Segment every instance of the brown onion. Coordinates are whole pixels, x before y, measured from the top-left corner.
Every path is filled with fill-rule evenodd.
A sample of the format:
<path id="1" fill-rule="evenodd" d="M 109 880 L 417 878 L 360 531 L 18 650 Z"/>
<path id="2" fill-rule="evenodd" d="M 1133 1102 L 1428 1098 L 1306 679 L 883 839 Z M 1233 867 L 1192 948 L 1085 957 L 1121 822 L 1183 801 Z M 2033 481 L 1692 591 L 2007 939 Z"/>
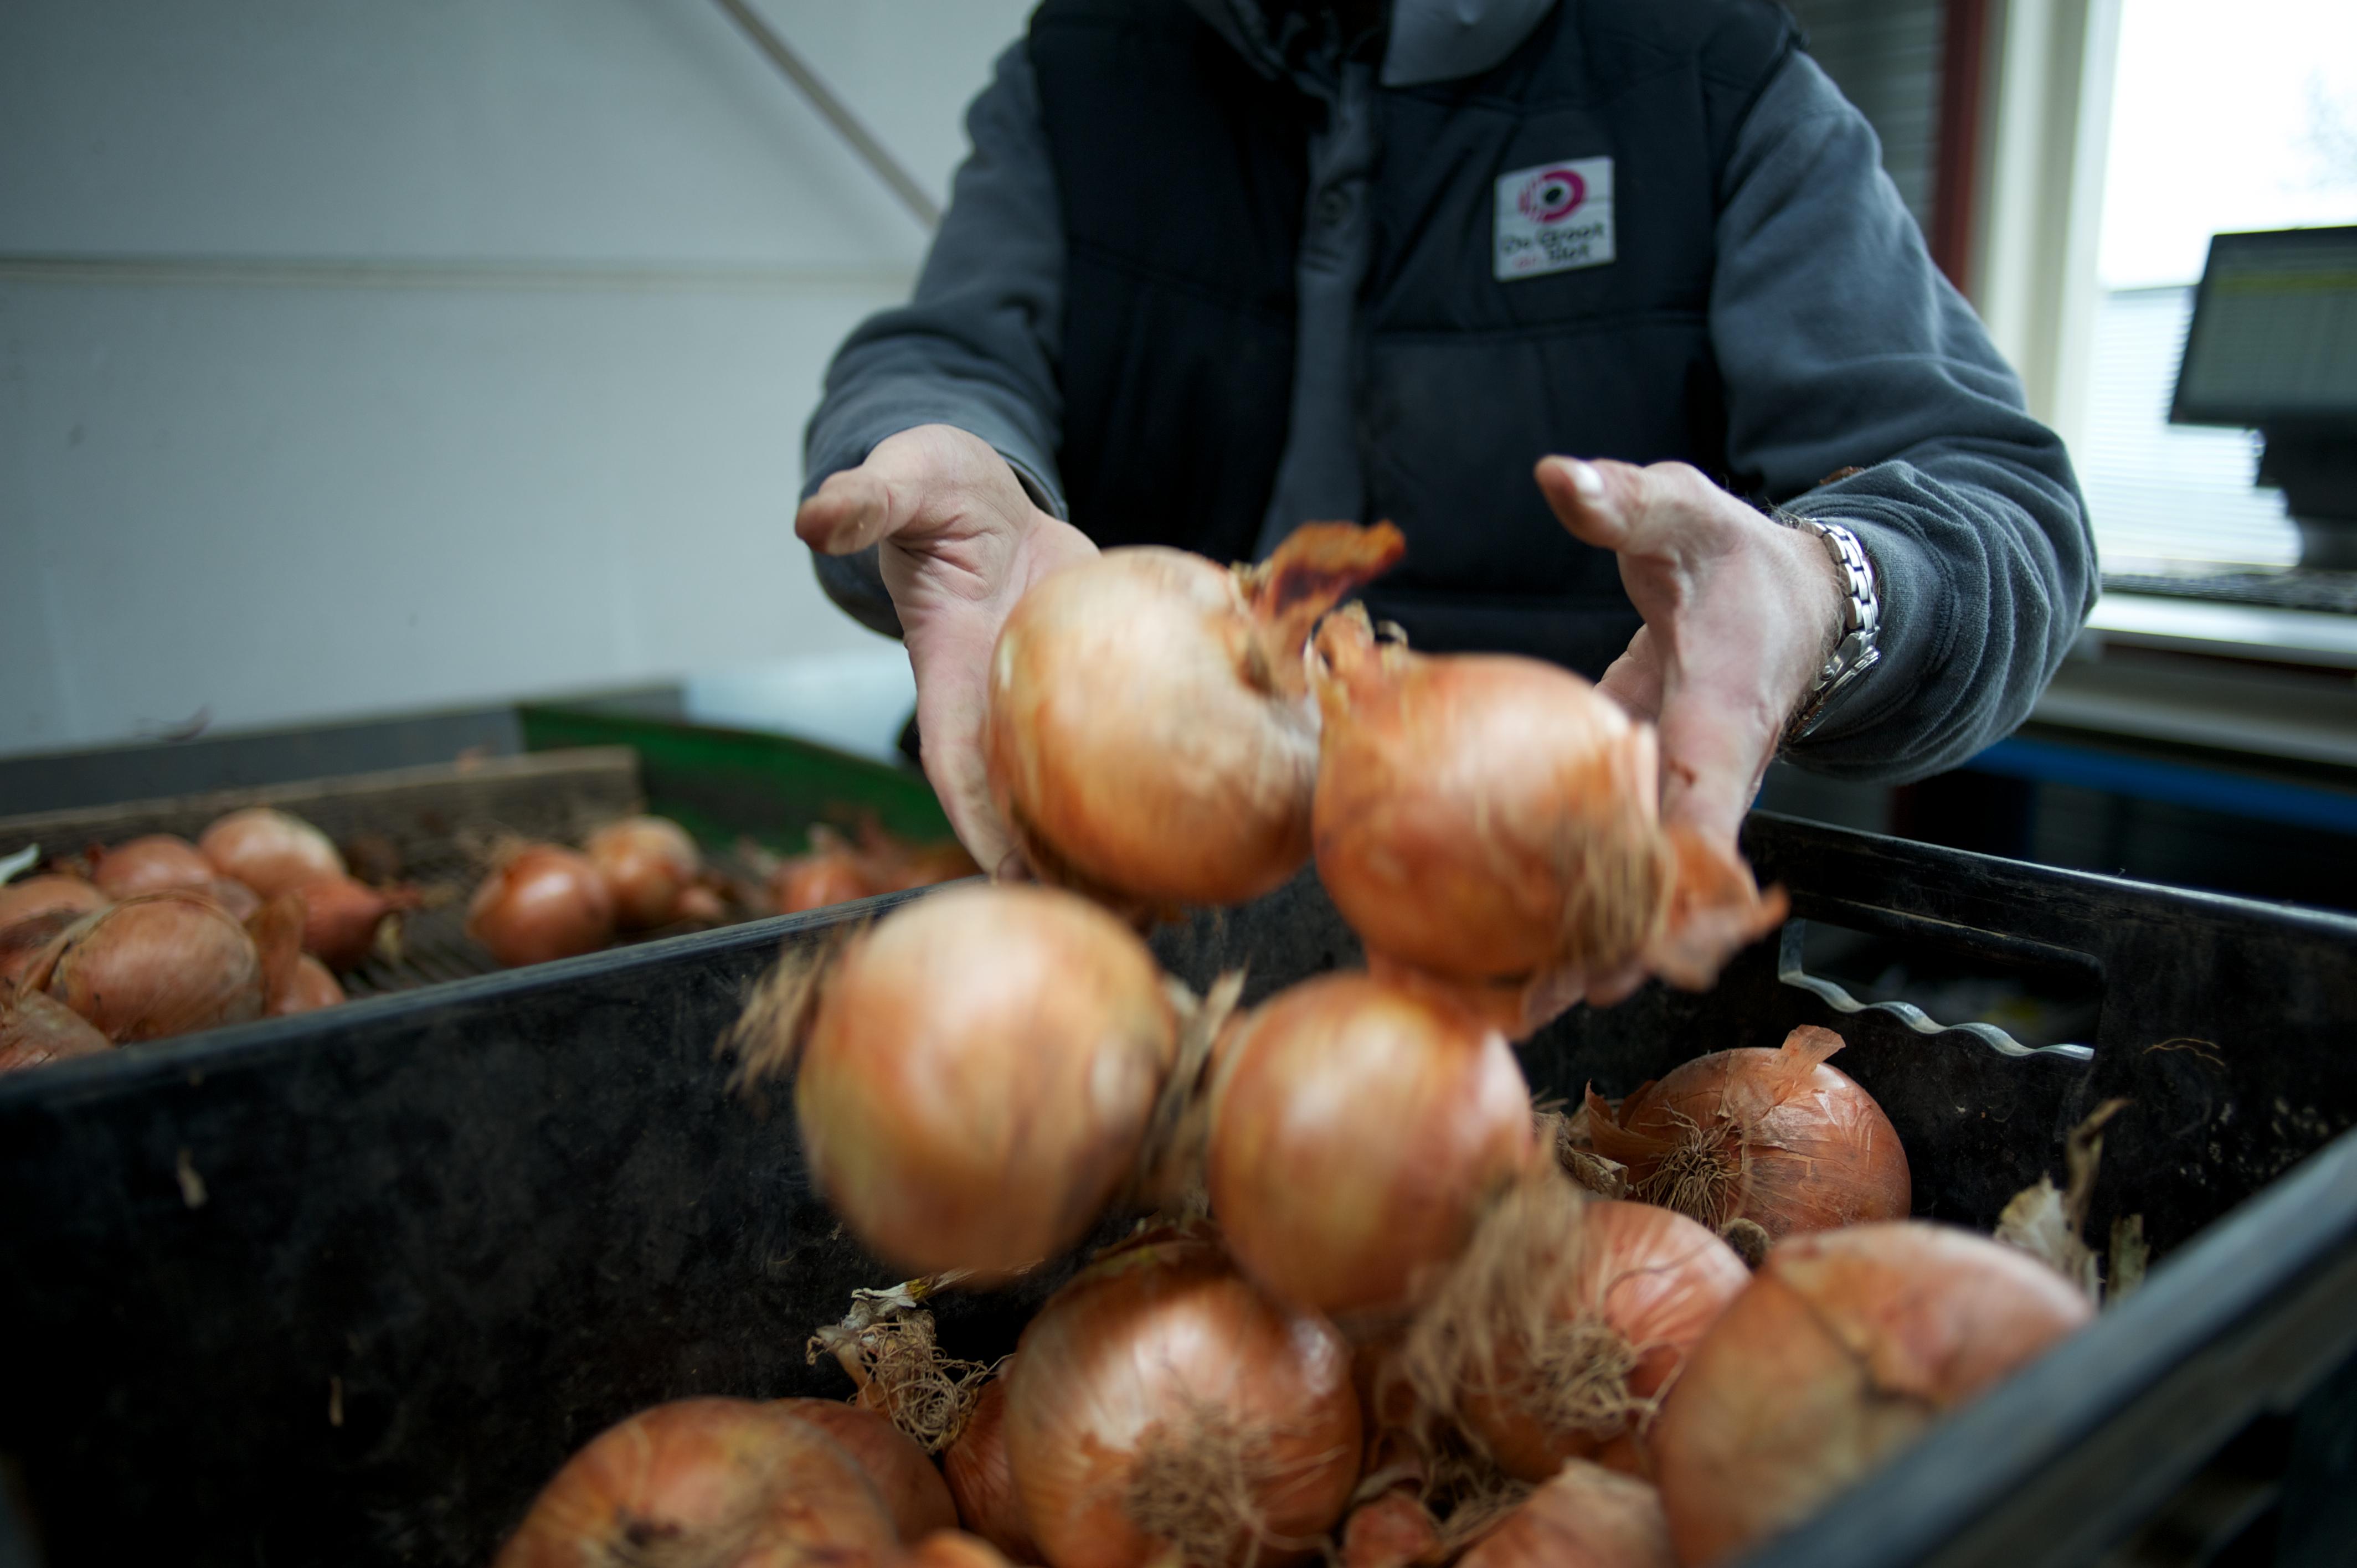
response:
<path id="1" fill-rule="evenodd" d="M 770 879 L 770 893 L 779 914 L 793 914 L 875 896 L 889 890 L 876 878 L 858 852 L 846 844 L 834 844 L 782 862 Z"/>
<path id="2" fill-rule="evenodd" d="M 941 1530 L 926 1537 L 900 1559 L 901 1568 L 1012 1568 L 1007 1558 L 987 1541 L 958 1530 Z"/>
<path id="3" fill-rule="evenodd" d="M 1662 1500 L 1652 1485 L 1577 1460 L 1570 1461 L 1461 1560 L 1464 1568 L 1677 1568 Z"/>
<path id="4" fill-rule="evenodd" d="M 623 929 L 643 929 L 673 923 L 677 918 L 681 896 L 694 885 L 703 865 L 700 853 L 693 839 L 675 822 L 662 817 L 636 816 L 611 822 L 590 835 L 584 851 L 605 878 L 613 896 L 616 923 Z"/>
<path id="5" fill-rule="evenodd" d="M 286 983 L 274 993 L 265 1011 L 272 1016 L 291 1015 L 340 1004 L 349 998 L 333 973 L 316 958 L 307 953 L 299 956 Z"/>
<path id="6" fill-rule="evenodd" d="M 344 858 L 326 834 L 302 819 L 269 807 L 253 807 L 229 812 L 207 826 L 197 845 L 220 873 L 245 884 L 264 899 L 293 892 L 311 882 L 346 875 Z"/>
<path id="7" fill-rule="evenodd" d="M 1571 1457 L 1594 1458 L 1609 1444 L 1636 1432 L 1694 1348 L 1750 1280 L 1749 1271 L 1728 1247 L 1693 1221 L 1652 1205 L 1582 1197 L 1552 1172 L 1517 1190 L 1495 1212 L 1448 1288 L 1411 1332 L 1402 1362 L 1433 1408 L 1450 1412 L 1509 1475 L 1526 1481 L 1544 1481 Z"/>
<path id="8" fill-rule="evenodd" d="M 1903 1221 L 1796 1236 L 1774 1247 L 1759 1274 L 1691 1357 L 1651 1434 L 1651 1445 L 1679 1561 L 1695 1567 L 1728 1561 L 1764 1538 L 1797 1524 L 1824 1501 L 1918 1437 L 1940 1414 L 1973 1399 L 2087 1321 L 2093 1310 L 2082 1293 L 2041 1262 L 1995 1241 L 1950 1227 Z"/>
<path id="9" fill-rule="evenodd" d="M 604 879 L 587 857 L 554 844 L 536 843 L 519 848 L 479 886 L 469 904 L 465 930 L 505 966 L 516 967 L 578 955 L 598 950 L 611 941 L 615 929 L 613 901 Z"/>
<path id="10" fill-rule="evenodd" d="M 1411 1306 L 1437 1283 L 1470 1237 L 1483 1207 L 1534 1158 L 1529 1090 L 1504 1037 L 1459 1008 L 1359 972 L 1318 977 L 1285 991 L 1232 1025 L 1216 1069 L 1206 1175 L 1212 1212 L 1239 1266 L 1277 1295 L 1331 1316 L 1393 1312 Z"/>
<path id="11" fill-rule="evenodd" d="M 823 1430 L 856 1460 L 877 1494 L 903 1542 L 915 1542 L 933 1531 L 955 1529 L 959 1516 L 942 1476 L 921 1448 L 893 1423 L 873 1410 L 851 1403 L 808 1398 L 791 1398 L 775 1402 L 779 1408 Z"/>
<path id="12" fill-rule="evenodd" d="M 24 988 L 44 991 L 75 1011 L 117 1044 L 153 1039 L 260 1017 L 267 999 L 261 955 L 242 925 L 210 897 L 184 890 L 136 895 L 84 918 L 57 938 L 25 973 Z"/>
<path id="13" fill-rule="evenodd" d="M 1390 525 L 1306 524 L 1262 565 L 1230 570 L 1186 552 L 1154 546 L 1121 547 L 1039 581 L 1005 621 L 990 665 L 985 756 L 996 802 L 1030 865 L 1046 880 L 1147 905 L 1239 903 L 1279 886 L 1308 860 L 1310 801 L 1318 766 L 1317 714 L 1306 702 L 1301 652 L 1311 627 L 1336 601 L 1398 560 L 1404 541 Z"/>
<path id="14" fill-rule="evenodd" d="M 1324 716 L 1314 817 L 1319 877 L 1370 952 L 1458 983 L 1522 991 L 1527 1028 L 1590 990 L 1617 997 L 1650 972 L 1693 989 L 1708 985 L 1733 950 L 1779 923 L 1787 906 L 1780 890 L 1761 896 L 1731 846 L 1723 850 L 1659 822 L 1655 735 L 1577 674 L 1531 659 L 1482 655 L 1425 656 L 1377 636 L 1356 606 L 1321 627 L 1310 669 Z"/>
<path id="15" fill-rule="evenodd" d="M 1911 1182 L 1905 1152 L 1890 1122 L 1869 1093 L 1826 1061 L 1845 1044 L 1832 1030 L 1805 1026 L 1793 1030 L 1777 1049 L 1749 1047 L 1722 1051 L 1687 1062 L 1627 1097 L 1617 1112 L 1591 1090 L 1587 1101 L 1590 1134 L 1596 1152 L 1626 1166 L 1631 1196 L 1674 1208 L 1717 1231 L 1747 1219 L 1774 1236 L 1907 1217 L 1911 1208 Z"/>
<path id="16" fill-rule="evenodd" d="M 1006 1379 L 1016 1358 L 1009 1358 L 1009 1365 L 984 1387 L 959 1436 L 942 1455 L 942 1472 L 963 1527 L 1018 1563 L 1036 1563 L 1040 1554 L 1023 1517 L 1005 1440 Z"/>
<path id="17" fill-rule="evenodd" d="M 770 1404 L 735 1399 L 702 1398 L 673 1402 L 639 1412 L 597 1435 L 553 1477 L 496 1560 L 496 1568 L 579 1568 L 585 1564 L 630 1564 L 656 1560 L 686 1563 L 760 1564 L 762 1568 L 888 1568 L 899 1545 L 882 1502 L 855 1458 L 821 1430 Z"/>
<path id="18" fill-rule="evenodd" d="M 420 897 L 412 888 L 375 889 L 349 877 L 339 876 L 307 884 L 297 891 L 305 908 L 302 947 L 333 970 L 346 971 L 359 967 L 371 955 L 383 922 L 395 912 L 416 908 Z"/>
<path id="19" fill-rule="evenodd" d="M 207 890 L 221 873 L 194 844 L 173 834 L 144 835 L 100 852 L 92 869 L 91 880 L 107 897 L 120 899 L 137 894 L 178 889 Z"/>
<path id="20" fill-rule="evenodd" d="M 93 884 L 78 876 L 60 875 L 39 875 L 0 886 L 0 930 L 36 916 L 67 910 L 77 917 L 92 912 L 109 902 L 109 897 Z"/>
<path id="21" fill-rule="evenodd" d="M 956 887 L 899 908 L 850 942 L 816 978 L 814 997 L 788 966 L 738 1026 L 749 1072 L 802 1053 L 795 1099 L 805 1156 L 816 1182 L 855 1234 L 876 1253 L 916 1273 L 1016 1271 L 1077 1241 L 1135 1165 L 1149 1116 L 1175 1055 L 1177 1019 L 1150 951 L 1122 922 L 1078 897 L 1038 886 Z"/>
<path id="22" fill-rule="evenodd" d="M 1442 1534 L 1430 1510 L 1418 1499 L 1404 1491 L 1386 1492 L 1353 1509 L 1346 1521 L 1340 1550 L 1340 1568 L 1406 1568 L 1428 1561 L 1441 1561 L 1444 1548 Z"/>
<path id="23" fill-rule="evenodd" d="M 0 1073 L 40 1066 L 54 1061 L 102 1053 L 112 1048 L 112 1042 L 82 1017 L 45 993 L 36 991 L 16 993 L 0 987 Z"/>
<path id="24" fill-rule="evenodd" d="M 1322 1317 L 1282 1306 L 1233 1270 L 1213 1243 L 1195 1236 L 1165 1236 L 1136 1242 L 1097 1262 L 1060 1290 L 1025 1330 L 1007 1392 L 1006 1437 L 1026 1520 L 1055 1568 L 1142 1568 L 1171 1552 L 1196 1568 L 1281 1563 L 1306 1555 L 1340 1516 L 1358 1477 L 1361 1434 L 1348 1346 Z"/>

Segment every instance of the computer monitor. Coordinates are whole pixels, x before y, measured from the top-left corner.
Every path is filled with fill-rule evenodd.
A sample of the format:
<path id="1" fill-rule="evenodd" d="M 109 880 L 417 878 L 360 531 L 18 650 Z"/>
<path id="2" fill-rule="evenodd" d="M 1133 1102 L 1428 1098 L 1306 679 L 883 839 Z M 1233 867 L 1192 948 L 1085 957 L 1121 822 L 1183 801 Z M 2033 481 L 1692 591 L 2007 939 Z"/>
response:
<path id="1" fill-rule="evenodd" d="M 2201 283 L 2169 417 L 2172 423 L 2276 430 L 2300 425 L 2338 425 L 2357 435 L 2357 226 L 2215 235 Z"/>

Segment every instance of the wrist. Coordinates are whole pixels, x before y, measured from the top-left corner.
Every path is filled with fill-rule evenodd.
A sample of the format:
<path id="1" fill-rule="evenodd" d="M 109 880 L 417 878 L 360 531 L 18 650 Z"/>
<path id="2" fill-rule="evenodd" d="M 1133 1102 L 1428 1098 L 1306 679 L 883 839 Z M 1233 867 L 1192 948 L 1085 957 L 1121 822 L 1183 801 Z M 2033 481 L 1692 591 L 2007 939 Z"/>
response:
<path id="1" fill-rule="evenodd" d="M 1782 741 L 1787 746 L 1809 735 L 1880 659 L 1879 639 L 1881 611 L 1878 580 L 1871 555 L 1856 532 L 1843 522 L 1783 516 L 1793 541 L 1814 555 L 1818 570 L 1811 580 L 1824 599 L 1823 638 L 1817 661 L 1788 722 Z"/>

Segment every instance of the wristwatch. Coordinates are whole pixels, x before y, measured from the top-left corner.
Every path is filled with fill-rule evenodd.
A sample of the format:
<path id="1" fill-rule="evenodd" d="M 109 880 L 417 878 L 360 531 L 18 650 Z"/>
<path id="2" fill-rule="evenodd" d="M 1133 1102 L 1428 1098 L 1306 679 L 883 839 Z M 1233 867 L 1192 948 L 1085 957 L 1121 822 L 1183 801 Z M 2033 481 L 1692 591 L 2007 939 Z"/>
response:
<path id="1" fill-rule="evenodd" d="M 1879 660 L 1878 639 L 1880 607 L 1873 564 L 1855 532 L 1842 524 L 1802 518 L 1785 518 L 1788 524 L 1816 535 L 1846 580 L 1846 593 L 1843 634 L 1821 669 L 1812 689 L 1788 725 L 1782 741 L 1786 746 L 1807 736 L 1822 721 L 1836 696 Z"/>

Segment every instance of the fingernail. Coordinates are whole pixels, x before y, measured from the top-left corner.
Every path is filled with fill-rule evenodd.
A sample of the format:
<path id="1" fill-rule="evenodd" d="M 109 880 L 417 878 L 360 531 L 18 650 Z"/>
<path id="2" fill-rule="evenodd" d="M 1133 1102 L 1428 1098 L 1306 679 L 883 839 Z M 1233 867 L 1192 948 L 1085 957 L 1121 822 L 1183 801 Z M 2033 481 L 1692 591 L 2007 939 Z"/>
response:
<path id="1" fill-rule="evenodd" d="M 1583 500 L 1593 502 L 1601 500 L 1606 490 L 1600 473 L 1589 463 L 1576 459 L 1567 459 L 1566 463 L 1572 486 L 1575 491 Z"/>

